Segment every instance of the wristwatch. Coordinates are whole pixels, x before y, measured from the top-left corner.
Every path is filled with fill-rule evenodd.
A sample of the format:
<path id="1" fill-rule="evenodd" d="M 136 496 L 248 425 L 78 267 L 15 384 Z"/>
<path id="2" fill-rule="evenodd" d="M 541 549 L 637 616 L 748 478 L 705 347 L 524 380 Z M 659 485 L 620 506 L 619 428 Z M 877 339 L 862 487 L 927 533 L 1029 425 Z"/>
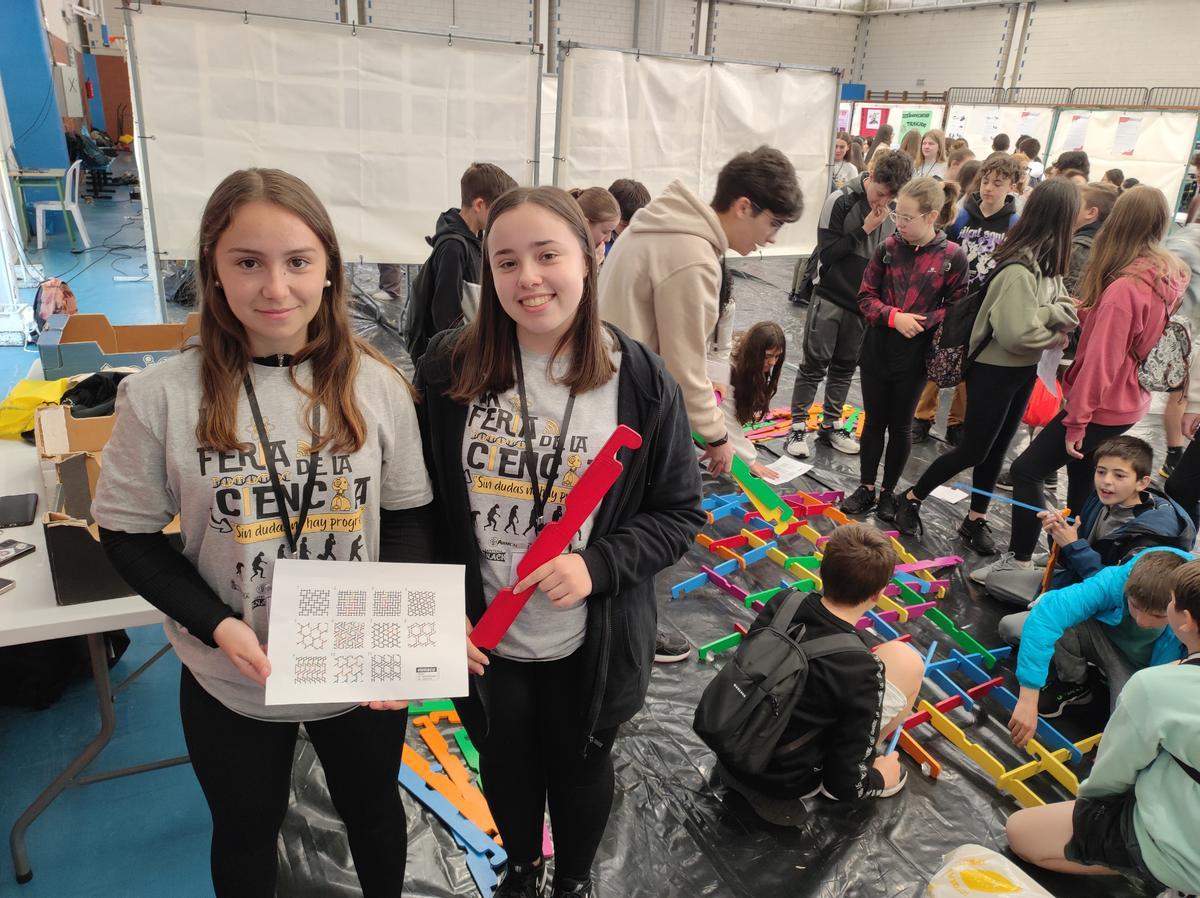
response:
<path id="1" fill-rule="evenodd" d="M 717 440 L 711 440 L 707 441 L 707 446 L 710 448 L 714 448 L 719 447 L 727 443 L 729 439 L 728 433 Z"/>

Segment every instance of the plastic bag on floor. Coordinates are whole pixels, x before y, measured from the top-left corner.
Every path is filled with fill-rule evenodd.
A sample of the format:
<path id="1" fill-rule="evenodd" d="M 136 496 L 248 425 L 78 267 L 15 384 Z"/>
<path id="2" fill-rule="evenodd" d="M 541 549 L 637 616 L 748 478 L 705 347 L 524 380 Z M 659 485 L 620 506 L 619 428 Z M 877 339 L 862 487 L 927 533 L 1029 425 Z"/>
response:
<path id="1" fill-rule="evenodd" d="M 1012 898 L 1054 898 L 1051 894 L 1040 886 L 1014 863 L 995 851 L 976 844 L 965 844 L 944 857 L 944 865 L 931 879 L 926 894 L 931 898 L 962 898 L 966 896 L 984 896 L 1003 895 Z"/>

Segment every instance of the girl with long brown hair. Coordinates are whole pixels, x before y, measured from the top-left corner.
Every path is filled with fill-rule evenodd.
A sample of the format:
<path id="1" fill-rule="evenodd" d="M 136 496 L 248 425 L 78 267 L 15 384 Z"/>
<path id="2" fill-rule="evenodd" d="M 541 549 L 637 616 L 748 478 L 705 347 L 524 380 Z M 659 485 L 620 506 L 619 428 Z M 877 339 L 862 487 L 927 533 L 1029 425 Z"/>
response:
<path id="1" fill-rule="evenodd" d="M 612 807 L 614 776 L 610 754 L 619 725 L 634 715 L 644 701 L 654 654 L 657 612 L 653 576 L 683 556 L 703 522 L 699 473 L 681 393 L 659 357 L 599 319 L 593 237 L 576 201 L 556 187 L 510 190 L 491 206 L 484 238 L 480 313 L 470 324 L 436 337 L 417 369 L 422 430 L 441 522 L 438 560 L 465 566 L 468 615 L 476 623 L 502 588 L 537 589 L 491 653 L 485 675 L 472 681 L 472 695 L 456 704 L 479 752 L 488 798 L 510 862 L 496 896 L 542 896 L 547 873 L 540 850 L 543 815 L 548 803 L 555 840 L 554 896 L 590 895 L 591 867 Z M 575 487 L 614 430 L 623 423 L 641 434 L 641 447 L 619 451 L 622 473 L 563 553 L 514 583 L 516 567 L 546 522 L 560 519 Z"/>
<path id="2" fill-rule="evenodd" d="M 948 156 L 944 132 L 940 129 L 932 129 L 924 134 L 921 139 L 918 157 L 914 162 L 914 177 L 926 176 L 941 179 L 946 179 Z"/>
<path id="3" fill-rule="evenodd" d="M 288 802 L 294 743 L 302 723 L 322 763 L 334 805 L 342 817 L 364 896 L 400 896 L 405 866 L 406 825 L 396 781 L 407 716 L 395 686 L 380 688 L 377 702 L 267 706 L 263 686 L 273 671 L 264 651 L 275 559 L 429 561 L 432 489 L 423 464 L 412 391 L 395 367 L 351 333 L 340 249 L 328 213 L 306 183 L 278 169 L 247 169 L 225 177 L 209 198 L 200 223 L 197 286 L 201 304 L 200 343 L 121 382 L 113 431 L 92 510 L 108 557 L 131 586 L 166 615 L 165 631 L 182 663 L 180 709 L 189 756 L 213 817 L 211 873 L 216 896 L 274 896 L 278 834 Z M 177 515 L 183 548 L 175 549 L 160 531 Z"/>
<path id="4" fill-rule="evenodd" d="M 839 132 L 835 139 L 831 181 L 831 192 L 842 188 L 860 174 L 861 153 L 858 157 L 858 165 L 854 160 L 854 153 L 856 149 L 851 137 L 847 132 Z"/>
<path id="5" fill-rule="evenodd" d="M 735 337 L 729 367 L 728 385 L 720 400 L 735 453 L 746 463 L 755 475 L 771 481 L 779 476 L 757 460 L 757 451 L 753 444 L 743 433 L 743 425 L 763 420 L 770 411 L 770 404 L 777 391 L 786 354 L 786 334 L 776 322 L 765 321 L 754 324 L 744 333 Z"/>
<path id="6" fill-rule="evenodd" d="M 1170 208 L 1161 190 L 1142 185 L 1121 193 L 1097 238 L 1078 287 L 1078 307 L 1082 328 L 1075 358 L 1064 379 L 1065 407 L 1011 465 L 1015 500 L 1044 508 L 1043 480 L 1066 464 L 1068 479 L 1067 506 L 1078 512 L 1093 487 L 1093 450 L 1104 441 L 1125 432 L 1145 416 L 1152 397 L 1139 383 L 1138 368 L 1163 334 L 1168 320 L 1178 307 L 1190 276 L 1185 264 L 1161 245 L 1170 224 Z M 1043 527 L 1036 513 L 1014 506 L 1009 552 L 991 569 L 1027 568 Z"/>

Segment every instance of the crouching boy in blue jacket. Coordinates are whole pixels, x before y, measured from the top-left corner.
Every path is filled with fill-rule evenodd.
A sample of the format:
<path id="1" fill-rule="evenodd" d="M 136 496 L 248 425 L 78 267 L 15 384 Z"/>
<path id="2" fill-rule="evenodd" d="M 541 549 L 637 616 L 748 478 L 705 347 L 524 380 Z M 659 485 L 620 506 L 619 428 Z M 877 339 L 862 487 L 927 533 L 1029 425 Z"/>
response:
<path id="1" fill-rule="evenodd" d="M 1086 704 L 1092 699 L 1089 663 L 1098 667 L 1106 676 L 1112 705 L 1132 674 L 1140 669 L 1179 660 L 1183 648 L 1167 623 L 1171 573 L 1192 556 L 1173 548 L 1148 549 L 1123 565 L 1103 569 L 1086 581 L 1044 594 L 1031 610 L 1000 619 L 1000 637 L 1020 646 L 1016 671 L 1021 693 L 1008 727 L 1015 744 L 1023 747 L 1034 733 L 1038 717 L 1058 717 L 1066 706 Z M 1047 681 L 1052 659 L 1058 678 Z"/>
<path id="2" fill-rule="evenodd" d="M 1171 888 L 1187 894 L 1200 894 L 1200 844 L 1195 835 L 1200 829 L 1200 716 L 1200 560 L 1178 566 L 1169 578 L 1170 599 L 1166 611 L 1169 627 L 1189 654 L 1183 662 L 1147 668 L 1135 674 L 1123 690 L 1102 739 L 1091 774 L 1079 787 L 1077 800 L 1021 810 L 1009 817 L 1006 830 L 1012 851 L 1026 861 L 1056 872 L 1099 875 L 1124 874 L 1140 880 L 1156 891 Z"/>

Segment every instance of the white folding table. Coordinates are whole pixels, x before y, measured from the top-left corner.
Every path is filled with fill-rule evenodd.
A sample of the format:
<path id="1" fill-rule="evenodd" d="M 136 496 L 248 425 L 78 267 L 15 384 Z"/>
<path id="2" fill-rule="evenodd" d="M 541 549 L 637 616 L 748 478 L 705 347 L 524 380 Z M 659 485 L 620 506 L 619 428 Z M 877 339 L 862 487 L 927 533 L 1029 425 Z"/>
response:
<path id="1" fill-rule="evenodd" d="M 34 448 L 18 440 L 0 439 L 0 495 L 35 492 L 39 495 L 37 519 L 31 526 L 5 529 L 2 536 L 34 544 L 37 550 L 0 568 L 0 576 L 15 581 L 15 588 L 0 596 L 0 647 L 24 644 L 63 637 L 86 636 L 98 704 L 100 729 L 96 736 L 49 786 L 31 803 L 14 824 L 9 838 L 17 883 L 28 883 L 33 876 L 25 844 L 25 833 L 32 822 L 69 786 L 91 783 L 187 763 L 190 759 L 185 755 L 88 776 L 81 775 L 112 738 L 116 725 L 114 697 L 170 649 L 168 644 L 115 688 L 110 681 L 103 632 L 163 622 L 163 615 L 139 596 L 69 605 L 57 605 L 40 516 L 48 509 L 38 453 Z"/>

